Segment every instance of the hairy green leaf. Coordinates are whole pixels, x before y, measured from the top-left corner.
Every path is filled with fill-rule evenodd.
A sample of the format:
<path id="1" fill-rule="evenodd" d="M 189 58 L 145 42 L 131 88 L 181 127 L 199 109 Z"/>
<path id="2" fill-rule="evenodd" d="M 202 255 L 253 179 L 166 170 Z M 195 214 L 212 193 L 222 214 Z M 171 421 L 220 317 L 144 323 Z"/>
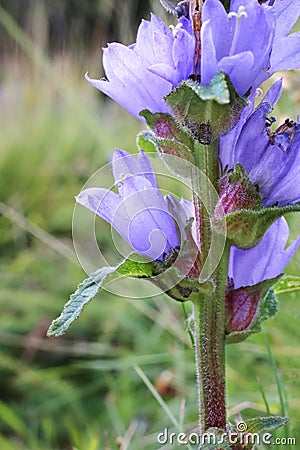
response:
<path id="1" fill-rule="evenodd" d="M 137 278 L 146 278 L 152 276 L 152 263 L 145 258 L 139 255 L 131 254 L 128 258 L 116 266 L 110 267 L 105 267 L 101 268 L 95 272 L 88 278 L 83 281 L 78 287 L 75 293 L 72 294 L 69 300 L 65 305 L 61 315 L 53 321 L 47 333 L 48 336 L 59 336 L 65 333 L 70 326 L 80 315 L 84 307 L 89 301 L 93 299 L 98 292 L 103 287 L 103 283 L 112 275 L 117 274 Z"/>
<path id="2" fill-rule="evenodd" d="M 242 422 L 245 428 L 245 432 L 250 433 L 260 433 L 273 430 L 283 426 L 287 423 L 289 419 L 287 417 L 275 416 L 269 416 L 265 417 L 259 417 L 246 420 Z M 237 430 L 239 431 L 239 426 L 237 426 Z"/>
<path id="3" fill-rule="evenodd" d="M 230 240 L 232 244 L 239 248 L 248 249 L 253 247 L 258 244 L 270 226 L 279 218 L 285 214 L 291 212 L 296 212 L 300 211 L 300 203 L 289 205 L 279 207 L 265 207 L 255 210 L 242 210 L 229 214 L 222 218 L 215 218 L 214 225 L 218 230 L 218 222 L 226 221 L 227 236 Z"/>
<path id="4" fill-rule="evenodd" d="M 117 270 L 118 266 L 113 267 L 104 267 L 98 270 L 80 284 L 75 292 L 71 296 L 69 300 L 65 305 L 61 315 L 53 321 L 47 333 L 48 336 L 59 336 L 65 333 L 75 319 L 77 319 L 81 313 L 84 307 L 97 293 L 102 286 L 105 279 Z"/>

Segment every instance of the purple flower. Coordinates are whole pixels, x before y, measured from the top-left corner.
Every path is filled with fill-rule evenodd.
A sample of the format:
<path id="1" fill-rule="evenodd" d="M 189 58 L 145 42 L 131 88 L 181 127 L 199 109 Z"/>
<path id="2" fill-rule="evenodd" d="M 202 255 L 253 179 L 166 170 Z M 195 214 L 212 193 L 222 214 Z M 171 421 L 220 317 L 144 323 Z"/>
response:
<path id="1" fill-rule="evenodd" d="M 225 136 L 221 138 L 220 155 L 223 167 L 231 169 L 238 163 L 243 166 L 251 182 L 259 187 L 259 193 L 264 205 L 268 206 L 277 204 L 281 206 L 295 203 L 300 201 L 300 186 L 297 181 L 300 176 L 300 124 L 289 121 L 275 131 L 270 130 L 267 116 L 271 111 L 281 92 L 281 80 L 273 85 L 257 109 L 248 116 L 242 115 L 238 125 Z"/>
<path id="2" fill-rule="evenodd" d="M 275 19 L 273 10 L 260 5 L 257 0 L 231 0 L 230 13 L 228 14 L 219 0 L 208 0 L 203 7 L 203 23 L 201 35 L 202 48 L 201 65 L 201 77 L 202 83 L 207 84 L 217 72 L 222 71 L 228 74 L 235 88 L 239 95 L 244 95 L 251 87 L 256 88 L 261 83 L 257 81 L 270 66 L 269 60 L 275 32 Z"/>
<path id="3" fill-rule="evenodd" d="M 274 278 L 283 273 L 287 265 L 300 244 L 300 236 L 287 248 L 285 249 L 289 235 L 289 229 L 285 218 L 280 218 L 270 227 L 258 245 L 248 250 L 242 250 L 232 246 L 231 248 L 228 275 L 229 279 L 233 280 L 233 286 L 235 290 L 241 287 L 252 286 L 269 279 Z"/>
<path id="4" fill-rule="evenodd" d="M 300 244 L 300 236 L 287 248 L 285 248 L 289 235 L 289 228 L 284 218 L 279 218 L 268 230 L 258 245 L 249 250 L 242 250 L 231 246 L 228 275 L 229 279 L 226 295 L 226 304 L 227 332 L 245 331 L 250 328 L 259 310 L 260 301 L 274 282 L 272 280 L 284 272 L 285 268 Z"/>
<path id="5" fill-rule="evenodd" d="M 173 85 L 177 86 L 182 80 L 187 79 L 192 72 L 194 45 L 194 39 L 189 32 L 180 27 L 176 27 L 176 39 L 170 29 L 156 16 L 152 14 L 150 22 L 143 20 L 138 30 L 136 44 L 127 47 L 118 43 L 109 44 L 103 52 L 103 63 L 107 79 L 96 80 L 90 79 L 86 74 L 86 79 L 95 87 L 105 93 L 139 119 L 139 112 L 144 109 L 149 109 L 152 113 L 169 111 L 163 99 L 171 90 Z M 161 73 L 173 74 L 171 77 L 161 75 Z"/>
<path id="6" fill-rule="evenodd" d="M 262 5 L 256 0 L 232 0 L 230 13 L 228 14 L 219 0 L 205 0 L 202 13 L 200 78 L 203 84 L 207 84 L 220 71 L 227 73 L 239 95 L 244 95 L 249 89 L 253 90 L 277 70 L 298 68 L 300 64 L 300 33 L 288 34 L 297 19 L 295 11 L 299 10 L 300 0 L 276 0 L 274 6 Z M 143 21 L 139 28 L 136 43 L 128 47 L 117 43 L 110 44 L 104 51 L 103 63 L 107 79 L 94 80 L 85 75 L 90 83 L 116 101 L 138 118 L 141 110 L 148 109 L 152 112 L 170 112 L 162 97 L 168 94 L 184 80 L 188 79 L 193 72 L 193 61 L 195 49 L 195 39 L 190 20 L 183 17 L 172 31 L 158 18 L 152 14 L 151 22 Z"/>
<path id="7" fill-rule="evenodd" d="M 122 150 L 115 150 L 113 157 L 112 165 L 115 184 L 120 194 L 101 188 L 91 188 L 84 190 L 76 197 L 76 201 L 109 222 L 130 246 L 137 252 L 155 260 L 161 259 L 164 253 L 168 253 L 173 248 L 177 247 L 180 243 L 175 223 L 168 210 L 167 205 L 158 188 L 154 171 L 146 155 L 143 151 L 136 157 Z"/>
<path id="8" fill-rule="evenodd" d="M 274 6 L 276 18 L 276 24 L 274 41 L 270 60 L 271 66 L 268 72 L 271 74 L 281 70 L 291 70 L 300 67 L 300 33 L 296 32 L 289 35 L 290 31 L 299 18 L 300 4 L 300 0 L 283 0 L 281 1 L 275 0 Z M 265 75 L 264 81 L 267 77 Z"/>
<path id="9" fill-rule="evenodd" d="M 255 89 L 276 71 L 298 68 L 300 64 L 300 33 L 288 34 L 298 18 L 297 12 L 300 6 L 300 0 L 285 0 L 265 3 L 260 6 L 257 0 L 231 0 L 230 5 L 230 13 L 228 14 L 219 0 L 206 0 L 203 9 L 203 24 L 201 34 L 202 51 L 201 58 L 201 79 L 203 84 L 207 84 L 217 72 L 222 71 L 228 74 L 235 88 L 239 95 L 244 95 L 250 88 Z M 267 6 L 273 2 L 274 6 Z"/>

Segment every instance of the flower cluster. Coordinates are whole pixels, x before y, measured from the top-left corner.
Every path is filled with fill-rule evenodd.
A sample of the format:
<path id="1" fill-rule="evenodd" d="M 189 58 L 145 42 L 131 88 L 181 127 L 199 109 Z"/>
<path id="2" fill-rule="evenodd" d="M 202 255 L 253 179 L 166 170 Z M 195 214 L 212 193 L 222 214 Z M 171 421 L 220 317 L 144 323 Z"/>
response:
<path id="1" fill-rule="evenodd" d="M 286 212 L 300 211 L 300 120 L 287 119 L 275 128 L 275 118 L 269 115 L 281 95 L 282 84 L 279 80 L 269 90 L 259 105 L 255 107 L 257 88 L 277 70 L 300 68 L 300 33 L 289 34 L 297 19 L 296 11 L 300 11 L 300 0 L 207 0 L 200 2 L 181 2 L 184 12 L 176 27 L 168 28 L 154 14 L 149 22 L 143 21 L 139 28 L 136 43 L 128 47 L 113 42 L 104 51 L 103 61 L 107 79 L 95 80 L 86 77 L 91 84 L 118 102 L 136 117 L 146 122 L 148 129 L 140 132 L 136 141 L 140 151 L 136 156 L 121 150 L 114 151 L 112 161 L 113 189 L 91 188 L 82 191 L 76 198 L 77 202 L 108 222 L 134 251 L 114 267 L 103 267 L 92 273 L 70 298 L 62 313 L 52 324 L 48 334 L 61 335 L 79 315 L 84 307 L 114 274 L 149 280 L 176 301 L 193 303 L 189 329 L 194 342 L 199 402 L 199 432 L 201 437 L 207 430 L 225 431 L 234 429 L 226 420 L 225 343 L 240 342 L 253 333 L 259 332 L 263 321 L 274 316 L 277 310 L 277 300 L 273 286 L 279 282 L 288 263 L 300 244 L 300 237 L 288 245 L 289 227 L 283 216 Z M 156 175 L 146 153 L 157 151 L 166 166 L 189 185 L 193 201 L 170 195 L 163 196 L 158 186 Z M 258 432 L 273 429 L 286 423 L 287 417 L 253 418 L 249 430 L 255 421 Z M 167 0 L 160 0 L 166 6 L 175 4 Z"/>
<path id="2" fill-rule="evenodd" d="M 174 249 L 183 244 L 186 238 L 186 228 L 193 217 L 193 204 L 184 199 L 179 200 L 171 195 L 163 197 L 159 190 L 153 168 L 146 154 L 142 151 L 136 156 L 120 150 L 115 150 L 112 163 L 115 185 L 119 191 L 119 195 L 109 190 L 98 188 L 90 188 L 83 191 L 76 197 L 76 201 L 111 224 L 115 229 L 136 252 L 155 260 L 161 260 Z M 242 250 L 235 247 L 231 247 L 228 275 L 230 282 L 227 294 L 228 308 L 238 302 L 239 307 L 234 308 L 234 321 L 238 323 L 233 331 L 245 329 L 251 322 L 248 311 L 251 306 L 251 319 L 255 316 L 262 293 L 261 287 L 254 288 L 263 282 L 277 277 L 283 273 L 287 265 L 300 244 L 300 236 L 286 249 L 289 232 L 288 225 L 284 218 L 279 218 L 269 229 L 259 244 L 249 250 Z M 243 291 L 249 287 L 253 287 L 251 294 Z M 241 306 L 241 294 L 247 303 Z M 194 229 L 192 234 L 196 243 L 196 233 Z"/>
<path id="3" fill-rule="evenodd" d="M 230 13 L 226 11 L 220 0 L 206 0 L 203 6 L 201 36 L 201 64 L 199 76 L 202 84 L 208 84 L 215 74 L 221 71 L 226 72 L 239 95 L 244 95 L 251 90 L 253 91 L 264 81 L 278 70 L 292 69 L 300 67 L 300 33 L 288 34 L 297 20 L 297 12 L 300 7 L 300 0 L 283 0 L 259 4 L 257 0 L 234 0 L 230 2 Z M 109 96 L 138 118 L 141 110 L 148 109 L 153 113 L 169 111 L 163 99 L 171 90 L 193 74 L 193 61 L 195 49 L 195 39 L 190 19 L 182 17 L 175 28 L 170 29 L 156 16 L 152 15 L 150 22 L 144 20 L 138 30 L 136 43 L 128 47 L 118 43 L 109 44 L 103 54 L 103 63 L 107 79 L 93 80 L 86 75 L 87 80 L 95 87 Z"/>
<path id="4" fill-rule="evenodd" d="M 164 100 L 180 90 L 179 85 L 190 86 L 187 80 L 193 76 L 192 95 L 209 84 L 221 72 L 229 78 L 237 97 L 248 98 L 248 105 L 238 112 L 239 118 L 227 121 L 230 125 L 219 133 L 218 155 L 222 177 L 219 181 L 219 203 L 215 209 L 217 217 L 223 219 L 218 207 L 224 208 L 222 190 L 224 186 L 230 194 L 226 199 L 226 216 L 241 210 L 247 212 L 265 211 L 300 203 L 300 189 L 298 181 L 300 174 L 300 123 L 289 119 L 274 129 L 275 118 L 269 116 L 282 91 L 282 81 L 275 82 L 258 106 L 254 106 L 256 89 L 277 70 L 300 68 L 300 33 L 289 33 L 298 18 L 296 12 L 300 7 L 300 0 L 288 0 L 260 2 L 256 0 L 232 0 L 227 12 L 221 0 L 205 0 L 202 11 L 201 52 L 198 73 L 194 73 L 195 37 L 192 17 L 181 17 L 175 27 L 169 28 L 153 14 L 150 22 L 144 20 L 139 28 L 136 43 L 128 47 L 115 43 L 109 45 L 104 51 L 103 62 L 107 79 L 94 80 L 85 75 L 91 84 L 118 102 L 132 114 L 142 120 L 154 114 L 157 123 L 162 124 L 164 133 L 159 133 L 153 128 L 152 142 L 161 144 L 155 149 L 173 154 L 181 153 L 190 162 L 199 143 L 209 145 L 210 139 L 205 142 L 193 131 L 197 118 L 197 107 L 184 118 L 185 104 L 179 94 L 171 104 Z M 112 164 L 115 181 L 119 194 L 99 188 L 89 189 L 78 194 L 77 201 L 110 223 L 135 251 L 160 263 L 175 249 L 181 248 L 192 240 L 201 261 L 201 243 L 197 238 L 197 205 L 173 196 L 163 197 L 158 187 L 154 171 L 145 153 L 141 151 L 137 157 L 116 149 Z M 268 282 L 280 276 L 300 243 L 300 237 L 285 249 L 289 233 L 286 220 L 278 215 L 267 223 L 258 237 L 243 246 L 232 240 L 229 263 L 227 293 L 228 331 L 243 331 L 251 326 Z M 200 130 L 209 130 L 214 137 L 210 118 L 208 122 L 198 124 Z M 229 174 L 234 172 L 238 168 L 243 177 L 231 183 Z M 186 272 L 186 278 L 194 277 L 196 272 Z M 205 108 L 205 96 L 202 92 L 201 107 Z M 186 232 L 193 223 L 189 237 Z"/>
<path id="5" fill-rule="evenodd" d="M 161 259 L 163 254 L 167 253 L 181 244 L 185 238 L 185 228 L 193 215 L 193 208 L 192 203 L 184 199 L 179 200 L 175 197 L 169 194 L 163 197 L 158 187 L 154 170 L 146 154 L 142 151 L 136 156 L 124 151 L 116 150 L 113 156 L 112 165 L 115 182 L 119 195 L 109 190 L 101 188 L 89 188 L 83 191 L 76 197 L 76 201 L 111 224 L 129 245 L 137 252 L 155 260 Z M 232 279 L 234 288 L 255 285 L 268 278 L 274 278 L 282 273 L 300 243 L 300 236 L 286 251 L 285 248 L 289 233 L 288 226 L 285 219 L 281 218 L 271 226 L 260 243 L 251 249 L 246 251 L 232 247 L 230 259 L 230 264 L 228 276 Z"/>

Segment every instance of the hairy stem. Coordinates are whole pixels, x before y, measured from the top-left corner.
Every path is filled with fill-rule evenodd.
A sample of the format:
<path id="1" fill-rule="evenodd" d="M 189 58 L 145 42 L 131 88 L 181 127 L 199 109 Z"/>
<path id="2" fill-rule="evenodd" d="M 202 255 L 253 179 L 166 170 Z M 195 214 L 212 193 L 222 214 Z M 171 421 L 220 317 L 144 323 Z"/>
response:
<path id="1" fill-rule="evenodd" d="M 198 299 L 193 301 L 194 313 L 194 322 L 193 331 L 199 399 L 199 426 L 201 435 L 212 427 L 226 429 L 226 417 L 225 342 L 225 294 L 227 281 L 229 250 L 229 244 L 220 250 L 219 263 L 210 278 L 214 287 L 211 294 L 206 296 L 200 294 Z M 194 151 L 194 157 L 197 167 L 204 175 L 199 182 L 199 177 L 195 177 L 192 182 L 193 184 L 196 224 L 198 231 L 198 237 L 200 244 L 202 265 L 208 256 L 212 238 L 212 232 L 210 219 L 216 200 L 216 193 L 219 175 L 218 142 L 208 146 L 196 145 Z"/>
<path id="2" fill-rule="evenodd" d="M 194 322 L 193 331 L 195 354 L 199 401 L 199 426 L 201 435 L 211 427 L 226 429 L 226 401 L 225 360 L 225 293 L 227 274 L 228 248 L 226 247 L 219 266 L 215 274 L 216 290 L 209 296 L 199 296 L 198 301 L 193 301 L 194 311 Z"/>

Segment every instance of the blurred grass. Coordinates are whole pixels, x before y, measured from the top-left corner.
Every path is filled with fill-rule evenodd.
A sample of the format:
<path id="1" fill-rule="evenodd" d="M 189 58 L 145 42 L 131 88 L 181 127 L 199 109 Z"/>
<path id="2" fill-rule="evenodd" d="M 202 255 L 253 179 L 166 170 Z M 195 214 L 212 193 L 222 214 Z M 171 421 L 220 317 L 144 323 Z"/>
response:
<path id="1" fill-rule="evenodd" d="M 94 171 L 110 160 L 113 149 L 118 147 L 135 152 L 135 136 L 141 125 L 118 107 L 103 99 L 83 79 L 84 72 L 95 64 L 95 56 L 85 60 L 76 56 L 75 42 L 73 52 L 60 54 L 49 58 L 38 33 L 30 41 L 10 18 L 0 15 L 12 40 L 18 42 L 18 52 L 4 55 L 0 78 L 0 190 L 1 194 L 0 241 L 1 258 L 0 289 L 1 314 L 0 319 L 0 449 L 70 449 L 91 450 L 120 448 L 120 437 L 124 436 L 123 449 L 155 449 L 156 434 L 166 427 L 173 428 L 169 417 L 144 383 L 148 377 L 178 423 L 193 424 L 197 420 L 193 357 L 185 327 L 181 306 L 163 296 L 142 302 L 112 296 L 105 292 L 91 303 L 66 336 L 58 339 L 46 339 L 45 333 L 50 322 L 59 312 L 72 291 L 85 275 L 72 255 L 71 228 L 74 197 Z M 300 387 L 299 322 L 300 318 L 297 293 L 282 296 L 280 313 L 263 327 L 272 351 L 272 358 L 263 335 L 255 336 L 244 343 L 228 347 L 228 402 L 232 415 L 241 412 L 245 419 L 266 412 L 266 405 L 258 387 L 259 383 L 272 414 L 281 414 L 280 396 L 287 396 L 290 426 L 281 432 L 300 439 L 299 392 Z M 299 104 L 299 75 L 286 78 L 291 94 L 286 91 L 277 113 L 284 118 L 287 114 L 295 118 Z M 299 274 L 300 252 L 288 268 L 290 273 Z M 292 216 L 289 220 L 294 238 L 298 231 L 299 220 Z M 109 244 L 106 227 L 101 225 L 100 236 L 104 246 Z M 132 367 L 137 365 L 143 370 L 138 373 Z"/>

